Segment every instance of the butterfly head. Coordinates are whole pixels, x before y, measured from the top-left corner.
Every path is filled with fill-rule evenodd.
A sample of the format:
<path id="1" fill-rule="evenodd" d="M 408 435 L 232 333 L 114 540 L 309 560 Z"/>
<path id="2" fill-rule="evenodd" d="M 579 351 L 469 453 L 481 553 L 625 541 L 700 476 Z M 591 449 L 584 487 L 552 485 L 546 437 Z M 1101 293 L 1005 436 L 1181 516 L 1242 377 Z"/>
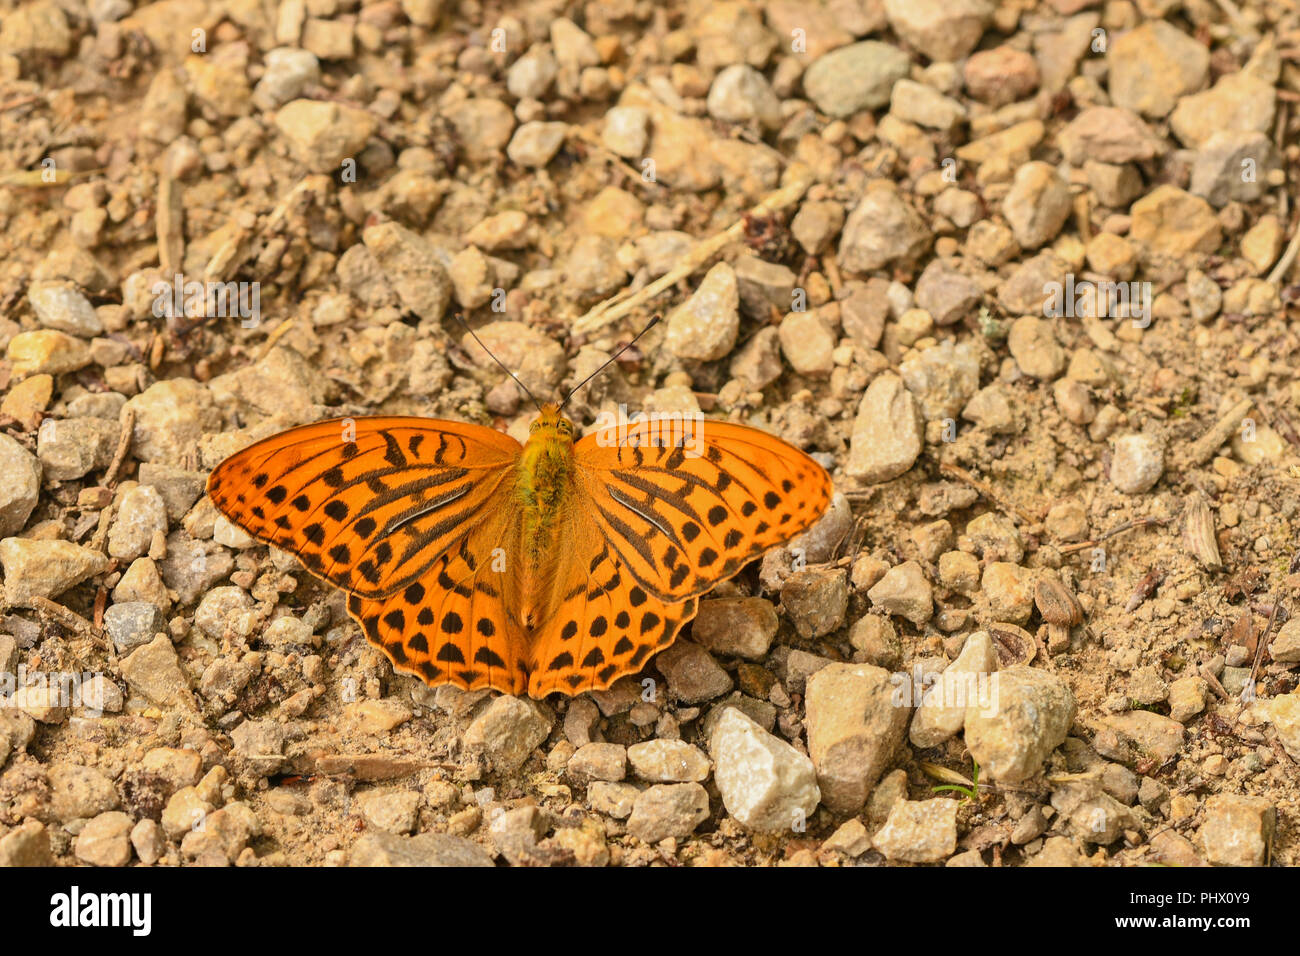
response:
<path id="1" fill-rule="evenodd" d="M 542 405 L 538 418 L 534 420 L 530 427 L 530 439 L 544 441 L 550 440 L 568 444 L 573 442 L 574 435 L 574 427 L 572 422 L 561 413 L 559 403 L 547 403 Z"/>

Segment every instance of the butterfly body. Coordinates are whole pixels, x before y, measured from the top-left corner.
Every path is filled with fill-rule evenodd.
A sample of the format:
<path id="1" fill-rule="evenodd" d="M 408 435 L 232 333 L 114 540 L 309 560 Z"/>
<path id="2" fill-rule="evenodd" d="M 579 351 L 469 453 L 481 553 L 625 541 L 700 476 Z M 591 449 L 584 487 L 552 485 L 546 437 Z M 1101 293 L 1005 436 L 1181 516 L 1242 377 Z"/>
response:
<path id="1" fill-rule="evenodd" d="M 526 541 L 540 550 L 553 536 L 564 509 L 572 497 L 573 463 L 573 431 L 571 422 L 562 416 L 553 405 L 543 406 L 542 415 L 534 422 L 520 456 L 517 481 L 518 494 L 523 512 L 523 524 Z"/>
<path id="2" fill-rule="evenodd" d="M 309 571 L 349 592 L 348 611 L 395 666 L 428 682 L 538 696 L 606 688 L 621 676 L 639 671 L 696 614 L 698 597 L 764 551 L 791 539 L 818 519 L 830 501 L 830 476 L 809 456 L 756 428 L 708 420 L 693 422 L 666 443 L 650 424 L 599 431 L 575 441 L 573 425 L 554 404 L 543 407 L 524 446 L 496 430 L 450 421 L 390 416 L 328 421 L 294 428 L 237 452 L 214 469 L 207 491 L 219 510 L 254 537 L 296 554 Z"/>

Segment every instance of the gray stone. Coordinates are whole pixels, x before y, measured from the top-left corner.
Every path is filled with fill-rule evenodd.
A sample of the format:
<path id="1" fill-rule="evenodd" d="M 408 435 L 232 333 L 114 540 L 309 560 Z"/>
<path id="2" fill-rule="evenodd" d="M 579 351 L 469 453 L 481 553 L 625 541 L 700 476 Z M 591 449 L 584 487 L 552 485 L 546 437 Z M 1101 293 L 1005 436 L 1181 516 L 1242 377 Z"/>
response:
<path id="1" fill-rule="evenodd" d="M 4 571 L 6 600 L 11 604 L 23 606 L 34 597 L 52 598 L 89 578 L 108 570 L 109 560 L 99 552 L 62 540 L 6 538 L 0 541 L 0 562 Z"/>
<path id="2" fill-rule="evenodd" d="M 873 605 L 891 615 L 901 616 L 919 627 L 929 620 L 933 613 L 933 596 L 931 587 L 920 564 L 915 561 L 908 561 L 889 570 L 867 593 Z"/>
<path id="3" fill-rule="evenodd" d="M 42 326 L 85 338 L 100 335 L 103 331 L 103 325 L 90 301 L 69 283 L 56 281 L 36 281 L 28 287 L 28 300 L 38 320 Z"/>
<path id="4" fill-rule="evenodd" d="M 950 739 L 963 729 L 968 704 L 978 698 L 979 682 L 988 682 L 988 675 L 997 670 L 998 659 L 988 632 L 980 631 L 968 636 L 960 654 L 940 675 L 931 687 L 926 688 L 914 712 L 909 732 L 909 739 L 914 746 L 923 749 L 936 746 Z"/>
<path id="5" fill-rule="evenodd" d="M 1201 830 L 1201 841 L 1208 861 L 1213 865 L 1261 867 L 1267 864 L 1277 825 L 1277 810 L 1269 800 L 1263 797 L 1232 794 L 1214 794 L 1207 799 L 1205 817 Z"/>
<path id="6" fill-rule="evenodd" d="M 806 638 L 821 637 L 838 629 L 844 620 L 848 605 L 848 574 L 842 569 L 796 571 L 787 578 L 780 589 L 782 604 L 800 636 Z"/>
<path id="7" fill-rule="evenodd" d="M 630 834 L 646 843 L 653 844 L 669 838 L 681 839 L 690 835 L 698 825 L 708 817 L 710 812 L 708 794 L 699 783 L 676 784 L 661 784 L 649 787 L 636 796 L 627 826 Z"/>
<path id="8" fill-rule="evenodd" d="M 133 689 L 155 703 L 192 705 L 188 681 L 180 666 L 176 651 L 169 638 L 164 634 L 160 634 L 149 643 L 139 647 L 120 662 L 122 676 Z"/>
<path id="9" fill-rule="evenodd" d="M 689 299 L 671 312 L 667 320 L 666 347 L 679 358 L 700 361 L 710 361 L 722 358 L 730 353 L 735 344 L 739 329 L 739 294 L 736 274 L 729 264 L 720 263 L 711 268 Z"/>
<path id="10" fill-rule="evenodd" d="M 808 68 L 803 77 L 804 90 L 821 111 L 833 117 L 846 117 L 865 109 L 877 109 L 888 104 L 894 83 L 907 75 L 911 64 L 908 56 L 893 45 L 869 40 L 836 49 L 821 56 Z"/>
<path id="11" fill-rule="evenodd" d="M 915 399 L 900 377 L 886 372 L 873 379 L 861 401 L 852 431 L 848 461 L 845 466 L 846 474 L 873 484 L 891 480 L 907 472 L 922 452 L 924 437 L 924 423 Z"/>
<path id="12" fill-rule="evenodd" d="M 77 836 L 75 846 L 75 856 L 83 862 L 100 867 L 123 867 L 131 860 L 132 846 L 129 836 L 132 828 L 132 819 L 121 811 L 109 811 L 98 815 L 89 821 Z"/>
<path id="13" fill-rule="evenodd" d="M 732 679 L 717 663 L 707 651 L 698 644 L 680 638 L 655 658 L 656 665 L 667 681 L 669 695 L 684 704 L 698 704 L 723 695 L 730 691 L 733 685 Z"/>
<path id="14" fill-rule="evenodd" d="M 863 196 L 847 218 L 841 237 L 838 257 L 841 267 L 849 272 L 864 273 L 883 268 L 891 264 L 909 262 L 921 256 L 930 246 L 931 235 L 923 219 L 906 203 L 897 187 L 891 181 L 875 180 L 868 184 Z"/>
<path id="15" fill-rule="evenodd" d="M 165 535 L 168 528 L 168 522 L 166 505 L 160 492 L 152 486 L 142 484 L 130 489 L 122 497 L 108 536 L 108 552 L 111 557 L 128 561 L 142 556 L 149 551 L 154 535 L 158 533 Z"/>
<path id="16" fill-rule="evenodd" d="M 66 762 L 50 764 L 47 773 L 49 788 L 49 809 L 54 818 L 62 822 L 92 817 L 119 807 L 119 798 L 112 780 L 99 769 Z"/>
<path id="17" fill-rule="evenodd" d="M 118 651 L 124 653 L 152 641 L 157 634 L 166 632 L 166 621 L 157 607 L 148 602 L 126 602 L 112 604 L 104 613 L 104 626 Z"/>
<path id="18" fill-rule="evenodd" d="M 702 782 L 708 778 L 710 771 L 710 761 L 698 747 L 681 740 L 657 739 L 631 745 L 627 749 L 627 758 L 637 776 L 643 780 L 655 783 L 671 783 Z"/>
<path id="19" fill-rule="evenodd" d="M 38 502 L 41 479 L 41 466 L 39 460 L 9 435 L 0 435 L 0 537 L 9 537 L 22 530 Z"/>
<path id="20" fill-rule="evenodd" d="M 962 59 L 975 48 L 994 14 L 994 5 L 986 0 L 884 0 L 884 8 L 890 26 L 896 34 L 931 60 L 943 62 L 954 62 Z"/>
<path id="21" fill-rule="evenodd" d="M 592 742 L 581 745 L 567 761 L 566 769 L 569 776 L 583 782 L 590 780 L 617 782 L 623 780 L 626 774 L 628 752 L 622 744 Z"/>
<path id="22" fill-rule="evenodd" d="M 892 860 L 919 863 L 935 863 L 946 859 L 956 852 L 958 800 L 946 798 L 936 798 L 922 801 L 901 800 L 895 803 L 884 826 L 871 838 L 875 848 Z"/>
<path id="23" fill-rule="evenodd" d="M 712 653 L 740 657 L 750 660 L 762 660 L 767 654 L 780 625 L 775 608 L 769 600 L 755 597 L 710 598 L 701 602 L 697 616 L 692 625 L 692 638 Z"/>

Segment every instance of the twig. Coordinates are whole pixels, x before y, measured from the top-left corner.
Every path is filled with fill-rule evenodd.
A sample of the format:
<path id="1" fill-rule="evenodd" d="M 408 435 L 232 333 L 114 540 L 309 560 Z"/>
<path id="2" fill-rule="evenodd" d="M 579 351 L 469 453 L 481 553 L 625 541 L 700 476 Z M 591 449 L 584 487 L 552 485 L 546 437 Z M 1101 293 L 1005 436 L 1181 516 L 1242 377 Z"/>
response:
<path id="1" fill-rule="evenodd" d="M 1282 256 L 1265 280 L 1269 283 L 1276 285 L 1282 281 L 1300 252 L 1300 222 L 1298 222 L 1291 239 Z"/>
<path id="2" fill-rule="evenodd" d="M 296 321 L 293 317 L 285 320 L 276 327 L 268 337 L 262 348 L 261 358 L 265 358 L 271 352 L 278 342 L 292 327 Z"/>
<path id="3" fill-rule="evenodd" d="M 1187 463 L 1192 466 L 1202 465 L 1211 458 L 1214 454 L 1241 424 L 1254 404 L 1253 399 L 1245 399 L 1235 405 L 1226 413 L 1201 437 L 1192 444 L 1187 455 Z"/>
<path id="4" fill-rule="evenodd" d="M 1015 515 L 1028 524 L 1035 524 L 1037 519 L 1016 507 L 1004 501 L 998 493 L 987 483 L 977 478 L 967 470 L 949 463 L 940 463 L 940 471 L 967 484 L 973 488 L 1003 511 Z"/>
<path id="5" fill-rule="evenodd" d="M 612 151 L 592 133 L 580 127 L 570 127 L 573 136 L 602 154 L 609 163 L 614 166 L 629 179 L 644 186 L 658 186 L 662 188 L 657 182 L 647 182 L 640 171 L 630 165 L 627 160 Z"/>
<path id="6" fill-rule="evenodd" d="M 88 545 L 90 549 L 106 553 L 106 543 L 111 522 L 115 509 L 115 500 L 110 502 L 100 513 L 97 528 Z"/>
<path id="7" fill-rule="evenodd" d="M 111 646 L 102 630 L 94 626 L 91 622 L 72 610 L 42 596 L 32 596 L 25 601 L 25 606 L 49 618 L 82 636 L 90 639 L 103 649 L 112 651 Z"/>
<path id="8" fill-rule="evenodd" d="M 742 216 L 727 229 L 697 243 L 681 263 L 659 278 L 634 292 L 623 291 L 600 303 L 573 323 L 573 331 L 578 334 L 589 334 L 617 320 L 693 273 L 729 244 L 743 238 L 746 218 Z M 747 213 L 748 217 L 763 217 L 797 202 L 812 184 L 813 178 L 807 167 L 801 164 L 793 164 L 789 170 L 791 181 L 785 186 L 771 194 Z"/>
<path id="9" fill-rule="evenodd" d="M 1280 602 L 1275 595 L 1264 631 L 1258 637 L 1248 686 L 1249 691 L 1253 693 L 1255 683 L 1263 656 L 1270 643 L 1270 634 L 1274 625 L 1277 621 Z M 1283 622 L 1289 618 L 1289 611 L 1283 618 Z"/>
<path id="10" fill-rule="evenodd" d="M 1166 524 L 1172 519 L 1168 517 L 1144 517 L 1126 521 L 1095 537 L 1086 541 L 1060 547 L 1059 552 L 1063 555 L 1074 553 L 1091 548 L 1116 535 L 1135 528 Z"/>
<path id="11" fill-rule="evenodd" d="M 117 474 L 123 464 L 132 442 L 134 423 L 136 412 L 134 408 L 128 405 L 124 409 L 118 443 L 112 460 L 104 476 L 104 484 L 110 487 L 114 485 L 117 479 Z"/>
<path id="12" fill-rule="evenodd" d="M 1200 676 L 1217 696 L 1224 700 L 1228 700 L 1232 697 L 1223 686 L 1222 684 L 1206 665 L 1202 665 L 1199 670 Z"/>

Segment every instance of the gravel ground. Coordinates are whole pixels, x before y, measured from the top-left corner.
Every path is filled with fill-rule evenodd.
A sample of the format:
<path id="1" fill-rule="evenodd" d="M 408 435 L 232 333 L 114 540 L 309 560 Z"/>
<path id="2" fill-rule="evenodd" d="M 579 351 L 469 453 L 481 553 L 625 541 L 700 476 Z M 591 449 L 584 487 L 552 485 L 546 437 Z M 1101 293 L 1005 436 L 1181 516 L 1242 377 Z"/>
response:
<path id="1" fill-rule="evenodd" d="M 1300 154 L 1300 18 L 1293 4 L 1199 0 L 875 0 L 480 4 L 417 0 L 162 0 L 0 2 L 0 567 L 0 865 L 911 865 L 1290 865 L 1300 862 L 1300 706 L 1299 427 L 1295 167 Z M 326 416 L 388 412 L 467 420 L 525 434 L 532 408 L 451 317 L 458 312 L 533 391 L 549 396 L 591 372 L 658 311 L 667 319 L 574 401 L 580 428 L 618 406 L 750 421 L 813 453 L 832 472 L 838 497 L 818 527 L 712 592 L 679 642 L 607 692 L 537 701 L 425 685 L 394 672 L 345 614 L 344 596 L 233 527 L 202 494 L 208 470 L 255 439 Z"/>

